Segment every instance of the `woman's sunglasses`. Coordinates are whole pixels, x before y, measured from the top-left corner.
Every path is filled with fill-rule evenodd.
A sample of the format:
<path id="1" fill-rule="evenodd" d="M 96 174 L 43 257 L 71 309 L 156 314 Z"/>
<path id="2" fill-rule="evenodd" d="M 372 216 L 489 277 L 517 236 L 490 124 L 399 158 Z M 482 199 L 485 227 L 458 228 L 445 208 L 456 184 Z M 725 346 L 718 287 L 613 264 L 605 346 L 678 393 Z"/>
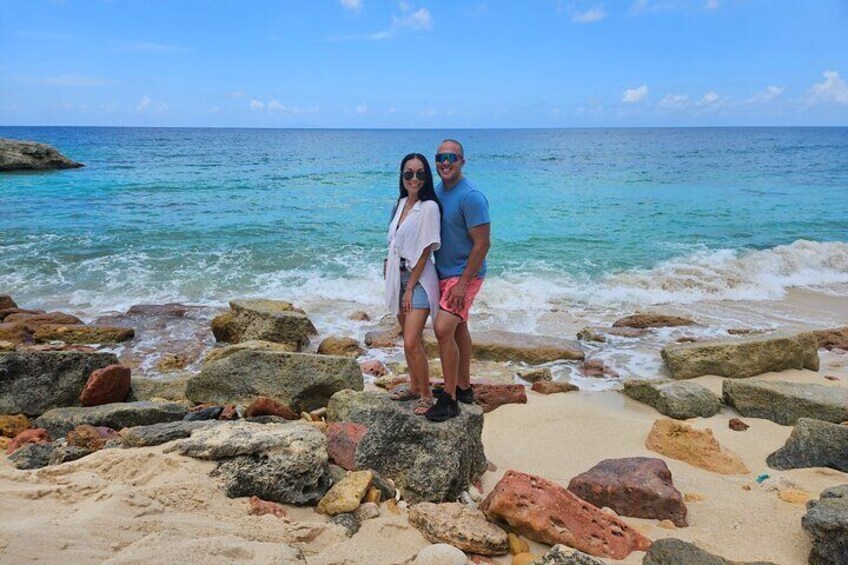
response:
<path id="1" fill-rule="evenodd" d="M 402 176 L 406 180 L 412 180 L 415 176 L 418 180 L 422 181 L 426 180 L 426 171 L 420 170 L 415 172 L 411 171 L 405 171 Z"/>

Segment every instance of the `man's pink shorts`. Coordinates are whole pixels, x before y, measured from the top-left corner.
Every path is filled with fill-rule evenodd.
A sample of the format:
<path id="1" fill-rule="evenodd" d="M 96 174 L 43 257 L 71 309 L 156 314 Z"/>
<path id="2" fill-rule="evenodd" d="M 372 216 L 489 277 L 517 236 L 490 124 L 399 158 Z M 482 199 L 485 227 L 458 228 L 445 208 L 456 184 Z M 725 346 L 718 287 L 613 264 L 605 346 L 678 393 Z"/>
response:
<path id="1" fill-rule="evenodd" d="M 448 291 L 459 282 L 460 277 L 453 277 L 451 278 L 443 279 L 439 281 L 440 287 L 440 301 L 439 305 L 441 309 L 457 316 L 464 322 L 468 320 L 469 311 L 473 303 L 475 298 L 482 286 L 484 278 L 475 278 L 470 281 L 466 287 L 463 309 L 458 310 L 448 307 L 447 302 Z"/>

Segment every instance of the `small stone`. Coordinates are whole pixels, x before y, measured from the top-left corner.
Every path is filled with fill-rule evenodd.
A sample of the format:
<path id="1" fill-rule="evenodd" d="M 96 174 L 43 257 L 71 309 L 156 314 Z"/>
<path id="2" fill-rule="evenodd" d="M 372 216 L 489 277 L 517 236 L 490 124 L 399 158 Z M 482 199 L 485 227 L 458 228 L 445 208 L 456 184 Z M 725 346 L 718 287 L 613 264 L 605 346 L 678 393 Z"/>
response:
<path id="1" fill-rule="evenodd" d="M 537 370 L 519 371 L 517 373 L 518 377 L 530 383 L 534 383 L 542 381 L 552 381 L 553 376 L 552 371 L 548 368 L 535 369 Z"/>
<path id="2" fill-rule="evenodd" d="M 237 408 L 235 404 L 228 404 L 224 406 L 222 411 L 218 418 L 220 420 L 227 420 L 227 421 L 240 419 Z"/>
<path id="3" fill-rule="evenodd" d="M 264 396 L 257 396 L 251 403 L 245 411 L 245 418 L 250 418 L 258 416 L 278 416 L 287 420 L 298 420 L 299 416 L 286 405 L 272 398 Z"/>
<path id="4" fill-rule="evenodd" d="M 658 527 L 669 530 L 673 530 L 677 529 L 676 525 L 670 520 L 669 519 L 665 519 L 658 522 Z"/>
<path id="5" fill-rule="evenodd" d="M 190 360 L 186 355 L 182 355 L 170 353 L 165 353 L 156 364 L 156 369 L 161 372 L 170 372 L 183 369 L 188 364 Z"/>
<path id="6" fill-rule="evenodd" d="M 353 513 L 356 518 L 359 522 L 363 522 L 380 516 L 380 512 L 378 504 L 371 502 L 364 502 Z"/>
<path id="7" fill-rule="evenodd" d="M 830 375 L 825 375 L 824 378 L 831 381 L 838 381 L 840 380 L 839 377 L 834 376 Z"/>
<path id="8" fill-rule="evenodd" d="M 278 518 L 279 518 L 287 522 L 291 521 L 285 508 L 282 504 L 276 502 L 263 500 L 256 496 L 252 496 L 249 501 L 250 509 L 249 515 L 261 516 L 267 514 L 271 514 Z"/>
<path id="9" fill-rule="evenodd" d="M 189 411 L 184 418 L 185 421 L 194 421 L 217 420 L 219 419 L 224 410 L 224 406 L 210 406 L 197 410 L 193 410 Z"/>
<path id="10" fill-rule="evenodd" d="M 523 553 L 527 553 L 530 551 L 529 544 L 517 535 L 513 533 L 508 533 L 508 537 L 509 553 L 512 555 L 517 555 Z"/>
<path id="11" fill-rule="evenodd" d="M 358 531 L 360 527 L 360 523 L 352 513 L 341 513 L 330 518 L 329 522 L 335 524 L 345 527 L 347 537 L 353 537 Z"/>
<path id="12" fill-rule="evenodd" d="M 540 558 L 541 556 L 528 552 L 524 552 L 513 556 L 512 565 L 529 565 L 535 560 Z"/>
<path id="13" fill-rule="evenodd" d="M 362 373 L 368 375 L 376 377 L 381 377 L 386 374 L 387 370 L 384 364 L 378 360 L 368 360 L 360 363 L 360 368 Z"/>
<path id="14" fill-rule="evenodd" d="M 465 553 L 457 548 L 448 544 L 440 543 L 428 546 L 419 551 L 413 563 L 417 565 L 465 565 L 467 561 Z"/>
<path id="15" fill-rule="evenodd" d="M 13 454 L 18 449 L 31 444 L 37 444 L 42 445 L 51 443 L 51 439 L 48 431 L 42 428 L 26 429 L 16 436 L 9 443 L 6 450 L 6 454 L 9 455 Z"/>
<path id="16" fill-rule="evenodd" d="M 701 494 L 697 493 L 684 493 L 684 502 L 702 502 L 705 500 L 705 496 Z"/>
<path id="17" fill-rule="evenodd" d="M 467 491 L 470 497 L 473 501 L 478 502 L 482 499 L 482 494 L 480 490 L 474 485 L 469 485 Z"/>
<path id="18" fill-rule="evenodd" d="M 398 515 L 400 514 L 400 510 L 398 506 L 397 502 L 395 499 L 391 499 L 387 501 L 386 505 L 389 511 L 394 514 Z"/>
<path id="19" fill-rule="evenodd" d="M 735 431 L 746 431 L 750 426 L 738 418 L 732 418 L 729 422 L 729 428 Z"/>
<path id="20" fill-rule="evenodd" d="M 788 489 L 778 493 L 778 497 L 783 501 L 794 504 L 805 505 L 812 497 L 811 493 L 796 489 Z"/>
<path id="21" fill-rule="evenodd" d="M 372 503 L 379 504 L 381 501 L 381 491 L 376 488 L 372 487 L 368 489 L 363 500 L 365 504 L 366 503 Z"/>
<path id="22" fill-rule="evenodd" d="M 334 515 L 353 512 L 357 509 L 371 482 L 373 474 L 370 470 L 352 472 L 344 479 L 331 487 L 324 497 L 320 500 L 316 508 L 316 512 Z"/>
<path id="23" fill-rule="evenodd" d="M 313 421 L 322 421 L 325 416 L 327 411 L 327 407 L 322 407 L 309 412 L 309 414 Z"/>
<path id="24" fill-rule="evenodd" d="M 9 438 L 14 438 L 22 432 L 32 427 L 30 420 L 24 414 L 18 414 L 16 415 L 0 415 L 0 435 Z"/>
<path id="25" fill-rule="evenodd" d="M 569 382 L 563 381 L 555 381 L 551 382 L 543 381 L 538 381 L 532 385 L 531 390 L 538 393 L 546 395 L 556 393 L 561 393 L 579 391 L 579 387 Z"/>
<path id="26" fill-rule="evenodd" d="M 323 355 L 328 355 L 343 356 L 355 358 L 365 353 L 365 349 L 361 348 L 358 341 L 352 338 L 346 337 L 336 337 L 332 336 L 324 339 L 318 346 L 317 353 Z"/>
<path id="27" fill-rule="evenodd" d="M 68 446 L 84 448 L 92 452 L 102 449 L 107 440 L 111 438 L 106 436 L 116 437 L 116 432 L 108 428 L 104 428 L 112 431 L 112 434 L 101 434 L 97 427 L 87 424 L 81 424 L 66 434 Z"/>
<path id="28" fill-rule="evenodd" d="M 355 311 L 347 318 L 355 321 L 370 321 L 371 319 L 367 312 L 363 311 Z"/>

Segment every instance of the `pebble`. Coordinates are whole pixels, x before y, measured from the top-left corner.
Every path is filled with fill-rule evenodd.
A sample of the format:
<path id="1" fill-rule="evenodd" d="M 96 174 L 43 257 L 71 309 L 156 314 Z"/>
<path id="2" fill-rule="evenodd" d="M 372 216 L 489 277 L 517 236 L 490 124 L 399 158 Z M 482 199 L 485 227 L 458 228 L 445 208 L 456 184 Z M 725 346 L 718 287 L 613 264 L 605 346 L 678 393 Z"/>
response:
<path id="1" fill-rule="evenodd" d="M 528 543 L 522 539 L 517 535 L 513 533 L 508 533 L 509 554 L 516 555 L 524 553 L 529 553 L 530 548 Z"/>
<path id="2" fill-rule="evenodd" d="M 467 561 L 465 553 L 458 549 L 448 544 L 434 544 L 421 549 L 413 562 L 419 565 L 465 565 Z"/>
<path id="3" fill-rule="evenodd" d="M 470 485 L 467 491 L 469 495 L 473 501 L 478 502 L 482 499 L 482 494 L 478 488 L 474 485 Z"/>
<path id="4" fill-rule="evenodd" d="M 372 502 L 367 502 L 360 505 L 353 513 L 356 519 L 360 522 L 378 517 L 380 514 L 379 506 Z"/>
<path id="5" fill-rule="evenodd" d="M 540 558 L 541 556 L 528 552 L 524 552 L 513 556 L 512 565 L 529 565 L 533 561 Z"/>

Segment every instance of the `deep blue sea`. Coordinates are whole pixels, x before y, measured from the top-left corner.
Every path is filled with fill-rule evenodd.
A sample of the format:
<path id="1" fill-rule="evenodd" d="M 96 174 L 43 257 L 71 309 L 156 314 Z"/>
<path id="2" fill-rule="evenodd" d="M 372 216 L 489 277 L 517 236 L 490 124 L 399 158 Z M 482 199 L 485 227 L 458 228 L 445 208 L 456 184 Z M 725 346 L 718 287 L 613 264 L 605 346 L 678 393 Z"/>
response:
<path id="1" fill-rule="evenodd" d="M 318 130 L 36 127 L 0 127 L 0 137 L 46 142 L 87 166 L 78 170 L 0 175 L 0 293 L 10 293 L 21 305 L 71 311 L 91 316 L 139 303 L 180 302 L 219 305 L 234 297 L 257 296 L 285 299 L 316 308 L 380 310 L 382 288 L 380 271 L 389 214 L 398 192 L 398 165 L 403 155 L 413 151 L 431 155 L 444 137 L 460 138 L 466 149 L 465 175 L 486 194 L 491 205 L 493 244 L 489 257 L 489 276 L 479 307 L 484 311 L 506 313 L 527 310 L 642 308 L 660 304 L 689 304 L 705 300 L 770 300 L 797 286 L 848 293 L 848 128 L 554 129 L 550 130 Z"/>

